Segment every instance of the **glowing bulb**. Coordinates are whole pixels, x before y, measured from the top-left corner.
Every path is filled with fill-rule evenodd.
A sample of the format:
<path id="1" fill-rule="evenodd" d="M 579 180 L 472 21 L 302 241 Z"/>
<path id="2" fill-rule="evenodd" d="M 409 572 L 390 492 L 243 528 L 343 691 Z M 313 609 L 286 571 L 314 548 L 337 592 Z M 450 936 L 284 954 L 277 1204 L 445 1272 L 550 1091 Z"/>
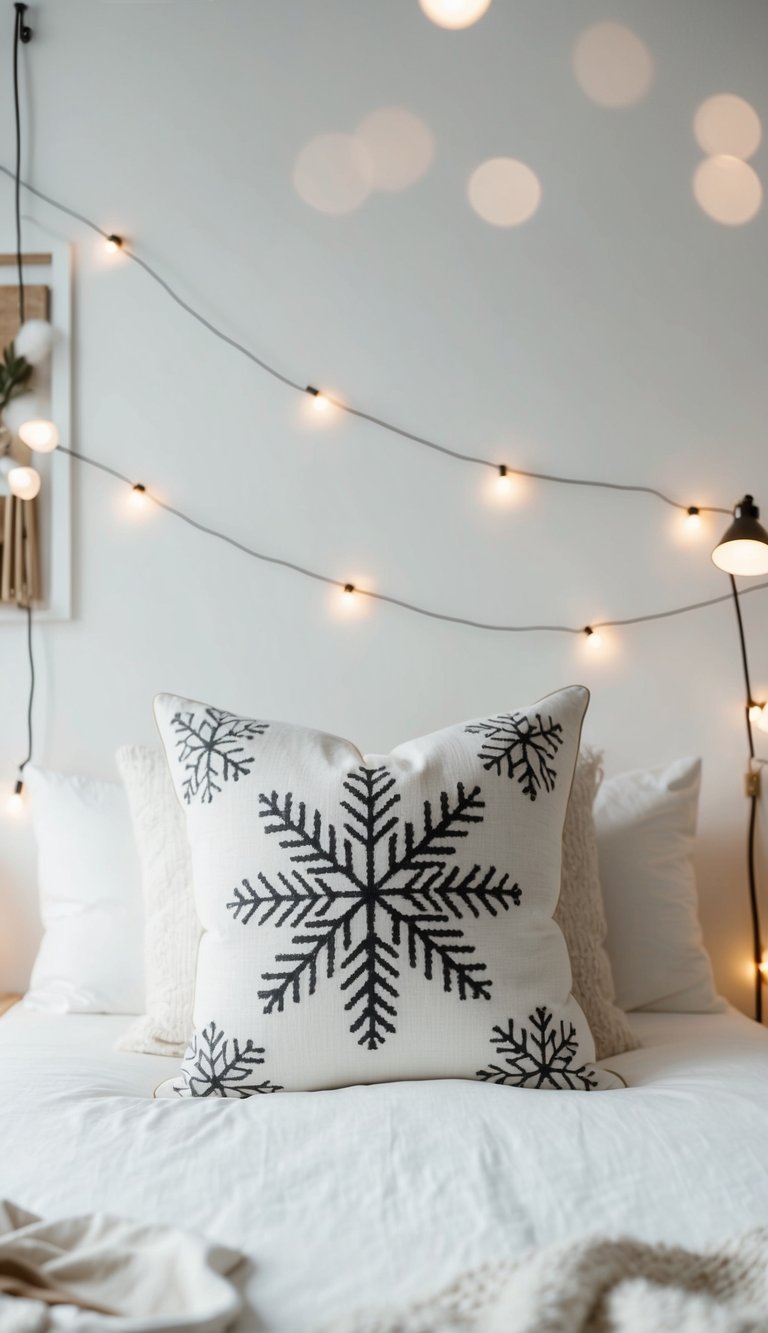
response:
<path id="1" fill-rule="evenodd" d="M 760 962 L 758 965 L 758 970 L 764 982 L 768 982 L 768 951 L 764 951 Z"/>
<path id="2" fill-rule="evenodd" d="M 39 493 L 41 485 L 41 476 L 33 467 L 18 466 L 11 469 L 7 474 L 7 481 L 12 494 L 21 500 L 32 500 Z"/>
<path id="3" fill-rule="evenodd" d="M 756 724 L 758 728 L 761 732 L 768 733 L 768 707 L 763 706 Z"/>
<path id="4" fill-rule="evenodd" d="M 60 441 L 59 431 L 53 422 L 44 418 L 33 418 L 24 422 L 19 426 L 18 433 L 20 439 L 34 452 L 49 453 L 56 449 Z"/>
<path id="5" fill-rule="evenodd" d="M 764 709 L 764 705 L 759 703 L 751 703 L 748 710 L 749 720 L 753 723 L 758 724 L 763 717 Z"/>
<path id="6" fill-rule="evenodd" d="M 105 248 L 106 252 L 111 254 L 119 251 L 123 246 L 123 238 L 116 234 L 112 234 L 105 239 Z"/>
<path id="7" fill-rule="evenodd" d="M 23 784 L 21 780 L 18 780 L 15 785 L 14 791 L 8 798 L 6 802 L 6 812 L 13 817 L 18 817 L 24 813 Z"/>
<path id="8" fill-rule="evenodd" d="M 685 522 L 687 531 L 692 533 L 700 530 L 702 521 L 699 508 L 695 506 L 688 507 Z"/>
<path id="9" fill-rule="evenodd" d="M 505 465 L 499 465 L 498 474 L 496 485 L 499 493 L 505 495 L 509 494 L 512 488 L 512 480 Z"/>
<path id="10" fill-rule="evenodd" d="M 491 0 L 419 0 L 420 6 L 425 15 L 439 26 L 450 29 L 461 29 L 469 26 L 478 21 L 490 7 Z"/>
<path id="11" fill-rule="evenodd" d="M 141 507 L 145 504 L 147 499 L 146 494 L 146 486 L 141 483 L 137 483 L 132 486 L 131 495 L 131 501 L 134 506 Z"/>
<path id="12" fill-rule="evenodd" d="M 598 630 L 590 626 L 586 626 L 583 631 L 586 637 L 587 642 L 591 649 L 596 650 L 602 645 L 602 638 Z"/>
<path id="13" fill-rule="evenodd" d="M 344 585 L 343 594 L 344 597 L 347 602 L 351 601 L 353 598 L 356 590 L 353 584 L 349 583 Z"/>
<path id="14" fill-rule="evenodd" d="M 313 386 L 308 385 L 305 391 L 312 399 L 312 405 L 317 412 L 324 412 L 328 410 L 330 403 L 327 397 L 319 390 Z"/>

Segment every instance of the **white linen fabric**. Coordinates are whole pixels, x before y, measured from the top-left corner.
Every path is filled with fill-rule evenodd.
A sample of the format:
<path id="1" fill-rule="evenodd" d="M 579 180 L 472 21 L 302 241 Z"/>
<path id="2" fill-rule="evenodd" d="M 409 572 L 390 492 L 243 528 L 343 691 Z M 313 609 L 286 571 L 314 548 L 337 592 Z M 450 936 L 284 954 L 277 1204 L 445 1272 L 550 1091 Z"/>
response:
<path id="1" fill-rule="evenodd" d="M 594 1039 L 597 1059 L 635 1048 L 638 1044 L 624 1014 L 614 1002 L 614 984 L 605 944 L 607 929 L 598 865 L 597 837 L 593 812 L 594 798 L 601 779 L 601 754 L 583 749 L 578 760 L 564 825 L 561 892 L 554 918 L 564 935 L 571 963 L 573 995 L 585 1014 Z"/>
<path id="2" fill-rule="evenodd" d="M 33 828 L 37 844 L 39 903 L 44 932 L 24 1002 L 28 1008 L 59 1013 L 139 1013 L 143 1008 L 142 917 L 140 875 L 126 796 L 120 783 L 90 779 L 43 770 L 30 765 L 25 770 L 25 784 L 29 792 Z"/>
<path id="3" fill-rule="evenodd" d="M 416 1078 L 477 1078 L 508 1085 L 589 1090 L 597 1086 L 590 1029 L 572 996 L 570 966 L 562 933 L 552 920 L 560 889 L 562 828 L 589 692 L 575 685 L 531 706 L 452 727 L 398 747 L 390 755 L 364 755 L 345 740 L 297 726 L 248 720 L 178 696 L 160 695 L 154 706 L 176 790 L 187 811 L 198 913 L 204 929 L 199 951 L 192 1037 L 177 1091 L 186 1096 L 234 1096 Z"/>
<path id="4" fill-rule="evenodd" d="M 190 1228 L 248 1256 L 251 1271 L 234 1275 L 247 1300 L 235 1333 L 311 1333 L 350 1310 L 409 1302 L 442 1289 L 468 1270 L 543 1246 L 601 1235 L 627 1235 L 649 1243 L 679 1244 L 697 1250 L 768 1223 L 768 1136 L 765 1131 L 765 1089 L 768 1084 L 768 1032 L 734 1012 L 711 1015 L 637 1013 L 632 1022 L 644 1046 L 609 1061 L 631 1086 L 615 1093 L 550 1093 L 468 1081 L 405 1082 L 306 1094 L 292 1093 L 234 1101 L 152 1098 L 152 1089 L 178 1068 L 174 1059 L 114 1051 L 114 1040 L 127 1021 L 113 1016 L 41 1016 L 16 1005 L 0 1022 L 0 1132 L 3 1192 L 48 1219 L 105 1211 L 149 1224 Z"/>
<path id="5" fill-rule="evenodd" d="M 683 758 L 661 769 L 631 771 L 605 780 L 597 793 L 594 812 L 598 843 L 600 875 L 608 927 L 607 946 L 614 977 L 617 1005 L 628 1011 L 641 1009 L 674 1012 L 718 1012 L 726 1005 L 716 994 L 711 964 L 704 945 L 699 919 L 695 873 L 692 859 L 701 777 L 701 760 Z"/>
<path id="6" fill-rule="evenodd" d="M 144 907 L 144 966 L 146 1011 L 120 1040 L 120 1049 L 182 1056 L 192 1033 L 192 1006 L 200 927 L 195 910 L 192 883 L 192 867 L 184 815 L 173 788 L 164 755 L 145 746 L 122 746 L 116 753 L 117 766 L 127 794 L 141 871 Z"/>
<path id="7" fill-rule="evenodd" d="M 105 1313 L 79 1309 L 70 1304 L 48 1305 L 38 1300 L 0 1296 L 0 1328 L 35 1333 L 53 1333 L 70 1329 L 85 1333 L 157 1333 L 161 1328 L 183 1333 L 224 1333 L 242 1308 L 239 1294 L 225 1277 L 241 1262 L 241 1255 L 185 1230 L 151 1225 L 97 1213 L 48 1221 L 7 1201 L 0 1201 L 0 1263 L 11 1261 L 29 1268 L 43 1280 L 85 1304 L 102 1307 Z"/>

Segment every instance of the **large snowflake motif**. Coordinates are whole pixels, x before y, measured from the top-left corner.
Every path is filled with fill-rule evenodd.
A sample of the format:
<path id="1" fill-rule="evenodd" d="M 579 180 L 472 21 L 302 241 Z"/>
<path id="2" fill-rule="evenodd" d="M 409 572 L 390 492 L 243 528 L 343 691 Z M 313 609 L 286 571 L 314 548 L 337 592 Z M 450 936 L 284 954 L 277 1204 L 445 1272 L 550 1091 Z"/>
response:
<path id="1" fill-rule="evenodd" d="M 240 777 L 248 774 L 254 758 L 247 755 L 242 742 L 263 735 L 269 724 L 236 717 L 226 712 L 208 706 L 200 717 L 192 711 L 174 714 L 171 724 L 179 736 L 176 742 L 179 761 L 188 775 L 183 782 L 184 799 L 188 805 L 199 794 L 202 803 L 211 803 L 215 793 L 222 792 L 221 782 L 238 781 Z"/>
<path id="2" fill-rule="evenodd" d="M 455 992 L 459 999 L 489 999 L 492 983 L 484 963 L 475 959 L 475 946 L 466 941 L 463 923 L 466 917 L 495 916 L 520 902 L 521 891 L 507 873 L 474 865 L 466 871 L 451 863 L 460 844 L 483 819 L 484 803 L 478 786 L 468 790 L 459 782 L 454 798 L 441 792 L 438 812 L 425 800 L 422 830 L 398 817 L 396 780 L 384 766 L 373 769 L 361 767 L 346 776 L 341 806 L 347 817 L 340 834 L 330 821 L 324 833 L 320 811 L 309 815 L 304 802 L 295 803 L 293 795 L 261 794 L 259 800 L 266 833 L 278 837 L 292 867 L 270 879 L 260 871 L 254 884 L 245 878 L 227 905 L 237 920 L 292 929 L 292 951 L 275 955 L 279 970 L 262 973 L 265 989 L 258 991 L 266 1013 L 283 1010 L 287 999 L 299 1003 L 303 993 L 314 994 L 321 969 L 330 980 L 335 974 L 340 953 L 345 1008 L 352 1016 L 350 1030 L 368 1050 L 377 1050 L 396 1029 L 400 951 L 404 950 L 411 968 L 420 970 L 427 981 L 439 975 L 445 992 Z"/>
<path id="3" fill-rule="evenodd" d="M 529 1027 L 520 1024 L 516 1033 L 514 1020 L 510 1019 L 506 1029 L 494 1026 L 491 1042 L 503 1064 L 492 1064 L 488 1068 L 477 1071 L 477 1077 L 483 1081 L 522 1087 L 590 1090 L 597 1086 L 594 1070 L 587 1064 L 575 1065 L 578 1044 L 575 1026 L 570 1022 L 567 1028 L 563 1021 L 556 1027 L 550 1009 L 539 1006 L 528 1018 Z"/>
<path id="4" fill-rule="evenodd" d="M 256 1067 L 264 1064 L 265 1048 L 256 1047 L 250 1038 L 242 1047 L 236 1038 L 230 1042 L 213 1020 L 202 1032 L 195 1032 L 185 1056 L 180 1081 L 174 1084 L 174 1091 L 182 1096 L 195 1097 L 218 1096 L 228 1098 L 245 1098 L 255 1094 L 273 1093 L 282 1090 L 268 1080 L 260 1082 L 248 1081 L 253 1079 Z"/>
<path id="5" fill-rule="evenodd" d="M 549 716 L 546 722 L 538 712 L 533 719 L 524 713 L 501 714 L 466 727 L 465 732 L 484 735 L 478 757 L 487 771 L 494 769 L 500 777 L 505 765 L 508 778 L 517 778 L 524 794 L 534 802 L 539 791 L 550 792 L 554 789 L 557 773 L 552 763 L 563 742 L 563 727 Z"/>

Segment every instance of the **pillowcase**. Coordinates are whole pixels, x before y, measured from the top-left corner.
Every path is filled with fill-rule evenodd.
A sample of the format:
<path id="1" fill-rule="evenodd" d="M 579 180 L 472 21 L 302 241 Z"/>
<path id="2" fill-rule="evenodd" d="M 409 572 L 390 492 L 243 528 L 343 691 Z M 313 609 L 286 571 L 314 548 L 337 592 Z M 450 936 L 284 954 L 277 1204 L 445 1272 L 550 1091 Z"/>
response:
<path id="1" fill-rule="evenodd" d="M 198 956 L 193 1035 L 176 1088 L 181 1095 L 230 1097 L 405 1079 L 472 1078 L 505 1085 L 584 1089 L 599 1086 L 591 1034 L 573 995 L 566 944 L 552 917 L 559 897 L 562 830 L 588 692 L 577 685 L 535 705 L 448 728 L 382 755 L 364 756 L 348 741 L 301 727 L 247 719 L 178 696 L 160 695 L 154 707 L 176 791 L 186 807 L 198 912 L 204 931 Z"/>
<path id="2" fill-rule="evenodd" d="M 704 946 L 699 922 L 696 882 L 692 858 L 701 776 L 701 760 L 683 759 L 662 768 L 630 772 L 605 780 L 596 798 L 595 809 L 600 871 L 608 928 L 608 950 L 613 970 L 617 1003 L 626 1010 L 655 1010 L 675 1012 L 718 1012 L 727 1006 L 716 994 L 710 960 Z"/>
<path id="3" fill-rule="evenodd" d="M 194 906 L 191 861 L 183 810 L 175 794 L 163 753 L 141 746 L 125 746 L 117 751 L 116 762 L 128 799 L 141 872 L 144 907 L 144 963 L 146 1011 L 117 1043 L 118 1049 L 154 1054 L 183 1055 L 192 1032 L 192 1004 L 200 927 Z"/>
<path id="4" fill-rule="evenodd" d="M 578 759 L 564 826 L 561 892 L 554 918 L 562 930 L 570 956 L 573 995 L 585 1014 L 594 1039 L 597 1060 L 637 1048 L 639 1044 L 630 1028 L 625 1015 L 614 1003 L 614 983 L 605 946 L 607 927 L 599 874 L 597 840 L 593 810 L 595 795 L 601 779 L 601 755 L 584 749 Z"/>
<path id="5" fill-rule="evenodd" d="M 30 795 L 31 816 L 38 849 L 38 879 L 40 910 L 44 931 L 24 1003 L 28 1008 L 53 1013 L 137 1013 L 143 1009 L 142 920 L 139 867 L 134 846 L 127 800 L 121 784 L 60 774 L 27 765 L 23 779 Z"/>

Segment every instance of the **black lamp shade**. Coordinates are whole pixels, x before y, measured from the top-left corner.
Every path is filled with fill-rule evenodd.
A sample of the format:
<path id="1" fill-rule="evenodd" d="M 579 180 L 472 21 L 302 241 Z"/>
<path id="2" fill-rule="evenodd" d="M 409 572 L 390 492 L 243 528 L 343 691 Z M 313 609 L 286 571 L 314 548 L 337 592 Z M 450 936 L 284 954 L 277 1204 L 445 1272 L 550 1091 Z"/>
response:
<path id="1" fill-rule="evenodd" d="M 759 511 L 751 495 L 747 495 L 735 507 L 733 521 L 712 553 L 712 559 L 717 567 L 732 575 L 757 576 L 768 574 L 768 533 L 759 521 Z"/>

